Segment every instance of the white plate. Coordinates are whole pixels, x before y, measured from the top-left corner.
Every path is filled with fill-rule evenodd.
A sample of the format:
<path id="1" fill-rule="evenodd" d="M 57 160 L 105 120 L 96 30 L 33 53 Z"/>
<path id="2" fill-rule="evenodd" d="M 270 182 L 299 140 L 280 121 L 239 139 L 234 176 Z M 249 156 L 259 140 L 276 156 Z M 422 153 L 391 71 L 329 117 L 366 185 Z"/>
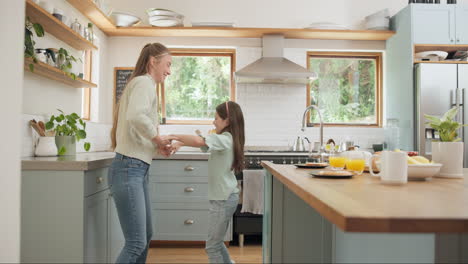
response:
<path id="1" fill-rule="evenodd" d="M 154 19 L 153 21 L 150 17 L 149 21 L 150 25 L 160 27 L 170 27 L 183 26 L 183 22 L 181 20 L 173 18 L 165 19 Z"/>
<path id="2" fill-rule="evenodd" d="M 338 24 L 326 22 L 317 22 L 319 23 L 314 23 L 310 24 L 307 28 L 306 26 L 305 29 L 325 29 L 342 30 L 349 30 L 350 28 L 346 26 Z"/>
<path id="3" fill-rule="evenodd" d="M 442 166 L 442 164 L 438 163 L 431 163 L 429 164 L 409 164 L 408 167 L 408 179 L 411 180 L 421 180 L 425 179 L 430 178 L 437 175 L 439 172 Z"/>
<path id="4" fill-rule="evenodd" d="M 448 55 L 448 53 L 444 51 L 427 51 L 423 52 L 419 52 L 415 54 L 415 58 L 419 58 L 419 59 L 432 56 L 436 56 L 439 57 L 439 60 L 444 60 Z"/>
<path id="5" fill-rule="evenodd" d="M 159 15 L 168 16 L 177 17 L 182 16 L 183 19 L 183 15 L 180 14 L 171 10 L 158 8 L 149 8 L 151 9 L 147 9 L 146 11 L 148 15 L 148 16 L 152 16 Z"/>
<path id="6" fill-rule="evenodd" d="M 192 27 L 233 27 L 234 25 L 234 23 L 230 22 L 192 22 Z"/>

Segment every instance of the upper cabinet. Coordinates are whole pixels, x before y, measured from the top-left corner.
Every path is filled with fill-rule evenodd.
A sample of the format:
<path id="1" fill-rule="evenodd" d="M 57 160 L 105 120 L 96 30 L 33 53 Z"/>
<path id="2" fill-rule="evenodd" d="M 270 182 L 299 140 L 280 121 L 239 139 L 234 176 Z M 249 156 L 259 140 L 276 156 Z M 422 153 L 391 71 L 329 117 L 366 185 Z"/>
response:
<path id="1" fill-rule="evenodd" d="M 413 42 L 416 44 L 440 44 L 447 45 L 468 44 L 468 29 L 466 25 L 468 24 L 468 6 L 450 4 L 446 5 L 442 4 L 438 5 L 420 4 L 412 5 Z"/>
<path id="2" fill-rule="evenodd" d="M 456 37 L 457 44 L 468 44 L 468 8 L 467 4 L 462 6 L 457 6 L 456 9 L 456 23 L 457 27 L 456 30 L 457 34 Z"/>

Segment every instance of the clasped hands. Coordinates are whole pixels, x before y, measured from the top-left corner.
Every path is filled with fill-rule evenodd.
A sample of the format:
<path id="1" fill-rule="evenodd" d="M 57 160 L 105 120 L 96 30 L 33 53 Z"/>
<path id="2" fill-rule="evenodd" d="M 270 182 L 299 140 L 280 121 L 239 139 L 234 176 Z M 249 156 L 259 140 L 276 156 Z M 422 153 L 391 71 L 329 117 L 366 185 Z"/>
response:
<path id="1" fill-rule="evenodd" d="M 153 143 L 157 145 L 158 147 L 158 153 L 166 157 L 168 157 L 176 152 L 183 144 L 180 142 L 175 140 L 175 137 L 170 135 L 160 135 L 158 136 L 157 136 L 152 139 Z"/>

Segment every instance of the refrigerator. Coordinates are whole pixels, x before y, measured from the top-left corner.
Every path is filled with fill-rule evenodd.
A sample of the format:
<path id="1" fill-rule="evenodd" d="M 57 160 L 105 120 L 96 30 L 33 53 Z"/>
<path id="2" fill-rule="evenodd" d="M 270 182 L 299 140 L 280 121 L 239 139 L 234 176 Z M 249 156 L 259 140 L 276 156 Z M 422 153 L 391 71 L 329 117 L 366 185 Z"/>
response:
<path id="1" fill-rule="evenodd" d="M 429 63 L 420 63 L 415 65 L 415 139 L 417 151 L 422 155 L 431 158 L 431 141 L 440 137 L 430 126 L 425 124 L 427 121 L 423 114 L 435 115 L 440 117 L 451 108 L 458 105 L 459 109 L 456 119 L 461 123 L 466 124 L 468 120 L 468 106 L 465 108 L 465 102 L 468 102 L 468 64 Z M 468 139 L 468 127 L 459 129 L 458 136 L 465 142 L 464 147 L 464 167 L 468 167 L 468 142 L 464 141 Z"/>

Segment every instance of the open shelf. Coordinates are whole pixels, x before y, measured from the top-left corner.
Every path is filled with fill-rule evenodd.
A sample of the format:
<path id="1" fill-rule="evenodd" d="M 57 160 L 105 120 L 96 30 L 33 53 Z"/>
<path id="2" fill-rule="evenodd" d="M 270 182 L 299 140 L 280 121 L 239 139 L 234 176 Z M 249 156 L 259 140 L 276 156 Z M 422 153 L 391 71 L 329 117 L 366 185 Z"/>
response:
<path id="1" fill-rule="evenodd" d="M 415 65 L 417 63 L 430 63 L 447 64 L 468 64 L 468 61 L 414 61 Z"/>
<path id="2" fill-rule="evenodd" d="M 394 31 L 348 30 L 332 30 L 306 29 L 264 28 L 247 28 L 197 27 L 120 27 L 105 32 L 111 36 L 135 36 L 158 37 L 213 37 L 236 38 L 260 38 L 266 34 L 282 34 L 285 38 L 296 39 L 315 39 L 338 40 L 385 40 L 394 35 Z"/>
<path id="3" fill-rule="evenodd" d="M 116 29 L 116 27 L 109 17 L 104 14 L 96 5 L 92 0 L 67 0 L 73 7 L 79 11 L 89 19 L 96 26 L 100 29 L 107 34 L 106 31 Z"/>
<path id="4" fill-rule="evenodd" d="M 149 26 L 133 27 L 116 27 L 110 19 L 94 4 L 92 0 L 66 0 L 73 6 L 82 13 L 107 35 L 111 36 L 160 37 L 211 37 L 234 38 L 260 38 L 266 34 L 283 34 L 285 38 L 298 39 L 315 39 L 338 40 L 386 40 L 396 33 L 393 31 L 367 30 L 331 30 L 309 29 L 301 29 L 295 28 L 291 29 L 283 28 L 245 28 L 197 27 L 153 27 Z"/>
<path id="5" fill-rule="evenodd" d="M 78 78 L 74 80 L 67 75 L 66 73 L 59 69 L 42 62 L 38 61 L 39 62 L 35 63 L 29 58 L 25 58 L 24 64 L 24 68 L 26 71 L 30 71 L 29 64 L 33 63 L 34 69 L 33 73 L 68 85 L 77 88 L 93 88 L 97 87 L 97 85 L 88 81 Z"/>
<path id="6" fill-rule="evenodd" d="M 416 44 L 418 45 L 414 45 L 414 51 L 415 53 L 427 51 L 444 51 L 448 52 L 460 50 L 468 50 L 468 45 L 442 45 L 424 44 Z"/>
<path id="7" fill-rule="evenodd" d="M 36 22 L 41 24 L 46 32 L 52 35 L 58 39 L 66 43 L 72 47 L 78 50 L 88 50 L 93 49 L 97 50 L 97 47 L 77 33 L 70 28 L 31 0 L 26 0 L 26 16 L 29 16 L 32 22 Z"/>

